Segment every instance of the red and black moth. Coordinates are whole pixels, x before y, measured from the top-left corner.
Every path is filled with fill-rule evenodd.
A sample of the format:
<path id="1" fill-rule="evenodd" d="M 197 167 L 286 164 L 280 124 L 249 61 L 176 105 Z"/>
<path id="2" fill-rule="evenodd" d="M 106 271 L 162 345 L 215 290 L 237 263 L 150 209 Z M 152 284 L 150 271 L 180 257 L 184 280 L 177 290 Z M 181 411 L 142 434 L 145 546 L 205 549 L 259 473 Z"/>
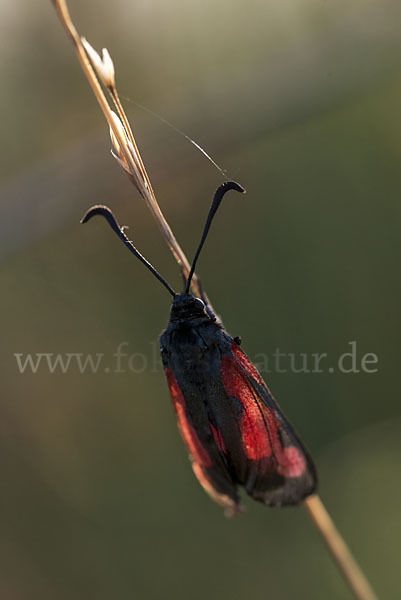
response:
<path id="1" fill-rule="evenodd" d="M 240 338 L 232 338 L 225 330 L 221 322 L 214 314 L 206 297 L 198 298 L 190 293 L 191 282 L 199 255 L 208 233 L 211 223 L 225 193 L 230 190 L 245 191 L 237 182 L 225 182 L 216 191 L 206 222 L 203 234 L 182 293 L 177 294 L 135 247 L 118 224 L 112 212 L 105 206 L 94 206 L 82 217 L 83 224 L 96 215 L 102 215 L 125 245 L 157 278 L 167 289 L 173 297 L 169 321 L 160 338 L 160 348 L 165 373 L 176 415 L 178 427 L 189 452 L 194 473 L 205 490 L 216 502 L 223 506 L 228 515 L 242 511 L 237 488 L 241 485 L 251 497 L 270 506 L 296 505 L 316 490 L 317 478 L 315 467 L 308 452 L 274 399 L 256 368 L 240 347 Z"/>

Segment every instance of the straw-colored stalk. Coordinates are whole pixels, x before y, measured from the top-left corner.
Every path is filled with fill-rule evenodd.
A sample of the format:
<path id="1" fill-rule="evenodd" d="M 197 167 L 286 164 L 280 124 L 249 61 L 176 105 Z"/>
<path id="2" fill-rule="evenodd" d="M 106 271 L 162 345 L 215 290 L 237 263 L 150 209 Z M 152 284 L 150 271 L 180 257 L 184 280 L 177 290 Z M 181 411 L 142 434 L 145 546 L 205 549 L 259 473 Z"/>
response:
<path id="1" fill-rule="evenodd" d="M 131 127 L 119 98 L 115 83 L 115 72 L 113 63 L 108 51 L 103 49 L 101 58 L 86 39 L 79 36 L 69 14 L 65 0 L 52 0 L 63 25 L 74 44 L 79 61 L 98 102 L 108 123 L 113 147 L 113 155 L 127 174 L 150 209 L 169 247 L 177 261 L 184 276 L 188 275 L 190 267 L 187 258 L 178 243 L 158 204 L 134 137 Z M 322 536 L 336 563 L 357 600 L 376 600 L 376 596 L 366 578 L 351 553 L 318 495 L 313 495 L 303 501 L 308 513 Z M 199 280 L 195 275 L 192 281 L 192 290 L 199 296 L 204 296 Z M 112 110 L 99 81 L 109 93 L 117 113 Z"/>
<path id="2" fill-rule="evenodd" d="M 174 235 L 158 204 L 148 175 L 144 165 L 131 128 L 122 105 L 116 88 L 114 66 L 111 58 L 107 50 L 103 48 L 102 59 L 99 55 L 85 39 L 80 37 L 71 19 L 65 0 L 52 0 L 63 25 L 75 47 L 78 59 L 109 126 L 113 149 L 112 153 L 146 202 L 160 229 L 184 276 L 187 277 L 190 269 L 190 264 Z M 192 282 L 192 289 L 197 296 L 203 296 L 199 280 L 195 273 Z M 100 83 L 100 81 L 109 93 L 117 113 L 112 110 Z"/>

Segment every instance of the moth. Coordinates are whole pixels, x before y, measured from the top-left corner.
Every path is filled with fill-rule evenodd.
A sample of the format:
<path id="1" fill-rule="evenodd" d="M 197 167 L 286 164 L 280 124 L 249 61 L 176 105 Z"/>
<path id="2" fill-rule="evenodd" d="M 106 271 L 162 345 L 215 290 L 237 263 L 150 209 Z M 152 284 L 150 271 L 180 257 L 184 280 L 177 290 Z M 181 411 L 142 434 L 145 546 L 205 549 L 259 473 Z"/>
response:
<path id="1" fill-rule="evenodd" d="M 245 192 L 237 182 L 229 181 L 222 184 L 215 193 L 206 221 L 203 233 L 182 293 L 176 293 L 167 282 L 140 253 L 119 225 L 109 207 L 98 205 L 90 208 L 82 219 L 83 224 L 96 215 L 104 217 L 113 230 L 128 248 L 153 274 L 165 287 L 173 297 L 168 324 L 160 337 L 160 349 L 165 374 L 176 416 L 178 428 L 189 453 L 195 475 L 206 492 L 231 516 L 242 511 L 238 490 L 242 486 L 252 498 L 269 506 L 297 505 L 306 497 L 315 492 L 317 484 L 316 470 L 310 455 L 277 403 L 257 370 L 240 346 L 240 337 L 232 338 L 214 313 L 206 296 L 199 298 L 190 293 L 191 282 L 199 256 L 209 231 L 213 219 L 225 193 L 231 190 Z"/>

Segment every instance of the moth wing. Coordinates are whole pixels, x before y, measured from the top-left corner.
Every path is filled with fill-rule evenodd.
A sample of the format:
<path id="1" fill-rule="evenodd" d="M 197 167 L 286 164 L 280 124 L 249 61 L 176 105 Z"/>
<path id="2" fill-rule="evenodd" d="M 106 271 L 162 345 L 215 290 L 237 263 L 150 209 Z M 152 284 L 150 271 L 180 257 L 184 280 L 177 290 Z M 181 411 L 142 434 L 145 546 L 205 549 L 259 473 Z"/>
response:
<path id="1" fill-rule="evenodd" d="M 241 448 L 236 450 L 234 446 L 233 458 L 242 468 L 237 467 L 237 472 L 242 473 L 240 482 L 250 496 L 268 505 L 274 506 L 295 505 L 314 492 L 317 484 L 316 470 L 308 452 L 279 407 L 257 370 L 248 358 L 233 341 L 231 347 L 232 355 L 226 354 L 222 357 L 221 369 L 224 386 L 227 393 L 240 407 L 237 419 Z M 240 454 L 245 454 L 245 460 L 241 458 Z"/>
<path id="2" fill-rule="evenodd" d="M 223 507 L 228 517 L 243 511 L 240 504 L 236 485 L 224 462 L 223 457 L 216 443 L 215 433 L 207 415 L 204 402 L 197 402 L 197 408 L 196 415 L 190 412 L 183 393 L 171 368 L 165 367 L 165 373 L 176 416 L 178 428 L 189 453 L 194 473 L 201 485 L 211 498 Z"/>

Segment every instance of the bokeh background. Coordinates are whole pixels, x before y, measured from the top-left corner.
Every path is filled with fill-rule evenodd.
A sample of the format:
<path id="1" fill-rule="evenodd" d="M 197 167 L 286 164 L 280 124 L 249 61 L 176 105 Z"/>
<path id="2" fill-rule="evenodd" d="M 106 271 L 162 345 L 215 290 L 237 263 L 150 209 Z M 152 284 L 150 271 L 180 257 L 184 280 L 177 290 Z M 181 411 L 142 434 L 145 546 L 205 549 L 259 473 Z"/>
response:
<path id="1" fill-rule="evenodd" d="M 175 287 L 180 285 L 178 270 L 143 202 L 111 156 L 108 131 L 50 2 L 2 1 L 0 22 L 1 124 L 2 145 L 0 204 L 1 297 L 0 544 L 0 595 L 14 600 L 138 598 L 142 599 L 351 598 L 304 509 L 271 510 L 246 499 L 247 515 L 227 521 L 196 483 L 178 434 L 163 375 L 154 359 L 158 335 L 168 319 L 169 296 L 99 221 L 82 228 L 78 221 L 91 203 L 109 203 L 141 249 Z M 231 334 L 242 335 L 244 348 L 252 358 L 261 353 L 328 353 L 328 367 L 356 340 L 358 360 L 367 352 L 379 356 L 377 373 L 280 373 L 272 366 L 268 382 L 312 452 L 319 469 L 321 496 L 381 598 L 400 598 L 399 564 L 401 552 L 400 274 L 401 160 L 401 4 L 396 0 L 299 0 L 271 1 L 203 0 L 69 1 L 78 30 L 97 48 L 108 47 L 116 64 L 119 92 L 165 117 L 203 146 L 226 171 L 248 189 L 246 197 L 227 196 L 197 270 Z M 223 177 L 186 139 L 132 103 L 124 100 L 160 204 L 185 250 L 192 256 L 214 189 Z M 128 355 L 142 353 L 149 364 L 143 371 L 81 373 L 76 369 L 19 373 L 14 353 L 105 353 L 104 363 L 113 366 L 113 354 L 123 341 Z"/>

